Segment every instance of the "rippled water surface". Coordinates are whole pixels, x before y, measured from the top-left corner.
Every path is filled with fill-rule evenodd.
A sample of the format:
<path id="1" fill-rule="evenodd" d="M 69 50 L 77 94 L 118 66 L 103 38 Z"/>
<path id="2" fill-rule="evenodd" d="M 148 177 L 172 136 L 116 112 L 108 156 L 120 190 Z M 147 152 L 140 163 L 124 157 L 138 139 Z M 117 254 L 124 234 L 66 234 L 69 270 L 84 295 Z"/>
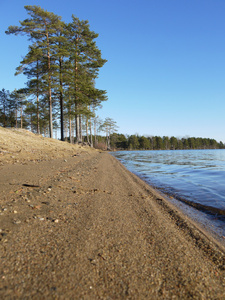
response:
<path id="1" fill-rule="evenodd" d="M 165 151 L 124 151 L 111 153 L 119 160 L 131 171 L 138 175 L 150 184 L 156 187 L 169 195 L 173 195 L 176 199 L 185 201 L 191 205 L 196 206 L 197 203 L 197 208 L 221 215 L 225 215 L 225 150 L 185 150 Z"/>

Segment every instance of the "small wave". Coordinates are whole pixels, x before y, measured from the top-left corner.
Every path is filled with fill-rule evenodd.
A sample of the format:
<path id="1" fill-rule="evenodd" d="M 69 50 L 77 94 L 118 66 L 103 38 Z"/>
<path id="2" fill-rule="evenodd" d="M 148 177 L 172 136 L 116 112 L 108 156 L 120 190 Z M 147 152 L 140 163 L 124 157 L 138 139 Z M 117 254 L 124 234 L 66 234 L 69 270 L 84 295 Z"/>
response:
<path id="1" fill-rule="evenodd" d="M 209 213 L 216 215 L 225 216 L 225 210 L 211 206 L 206 205 L 196 202 L 191 201 L 180 197 L 179 196 L 175 196 L 174 198 L 194 208 L 204 212 Z"/>

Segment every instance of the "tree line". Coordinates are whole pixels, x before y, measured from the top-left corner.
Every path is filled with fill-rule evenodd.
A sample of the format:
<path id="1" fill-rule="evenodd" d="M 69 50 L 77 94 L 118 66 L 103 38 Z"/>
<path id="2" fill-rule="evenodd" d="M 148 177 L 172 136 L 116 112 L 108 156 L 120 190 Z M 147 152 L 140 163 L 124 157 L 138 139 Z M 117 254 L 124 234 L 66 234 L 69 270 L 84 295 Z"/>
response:
<path id="1" fill-rule="evenodd" d="M 97 108 L 101 107 L 102 102 L 107 100 L 106 90 L 97 89 L 95 85 L 95 81 L 99 74 L 99 70 L 106 62 L 96 44 L 96 40 L 98 34 L 90 30 L 90 26 L 87 20 L 83 21 L 73 15 L 70 23 L 65 23 L 60 16 L 34 5 L 35 6 L 24 6 L 29 16 L 25 21 L 20 21 L 20 26 L 9 26 L 5 34 L 23 35 L 27 35 L 30 42 L 28 52 L 17 67 L 15 75 L 24 74 L 27 78 L 26 87 L 10 92 L 3 89 L 0 94 L 0 123 L 5 127 L 13 126 L 18 127 L 18 119 L 21 127 L 27 127 L 29 122 L 31 130 L 38 133 L 47 134 L 53 138 L 53 129 L 59 126 L 61 134 L 61 140 L 64 140 L 65 133 L 68 129 L 71 140 L 74 135 L 77 142 L 82 141 L 82 128 L 84 121 L 88 130 L 92 130 L 90 120 L 95 117 L 95 113 Z"/>
<path id="2" fill-rule="evenodd" d="M 34 133 L 38 133 L 37 128 L 37 118 L 35 105 L 26 98 L 26 96 L 22 95 L 19 91 L 15 90 L 11 92 L 2 88 L 0 91 L 0 126 L 7 128 L 20 128 L 29 130 Z M 86 143 L 96 148 L 111 149 L 111 137 L 113 132 L 117 131 L 117 127 L 116 123 L 113 119 L 108 117 L 103 120 L 93 113 L 93 116 L 88 118 L 84 115 L 80 118 L 81 122 L 79 127 L 80 133 L 80 140 L 78 141 L 76 136 L 73 134 L 75 127 L 75 121 L 73 122 L 68 118 L 64 118 L 64 140 L 71 143 L 77 143 L 79 142 Z M 47 137 L 49 136 L 48 125 L 48 111 L 45 115 L 41 113 L 43 106 L 40 106 L 39 112 L 41 117 L 39 119 L 39 133 Z M 54 138 L 59 139 L 59 124 L 58 126 L 57 118 L 53 123 Z M 71 126 L 71 130 L 67 129 Z M 100 135 L 104 133 L 104 136 Z"/>
<path id="3" fill-rule="evenodd" d="M 164 150 L 199 149 L 225 149 L 225 145 L 222 141 L 218 142 L 214 139 L 206 138 L 196 138 L 194 137 L 180 138 L 164 136 L 163 137 L 157 136 L 149 136 L 149 137 L 134 135 L 126 136 L 123 134 L 112 133 L 111 138 L 111 148 L 118 150 Z"/>
<path id="4" fill-rule="evenodd" d="M 89 121 L 88 126 L 85 118 L 81 118 L 81 124 L 80 128 L 81 132 L 81 141 L 85 143 L 85 142 L 97 148 L 105 150 L 164 150 L 199 149 L 225 149 L 225 145 L 222 141 L 218 142 L 214 139 L 189 137 L 185 138 L 180 138 L 164 136 L 151 136 L 127 135 L 116 133 L 118 128 L 116 122 L 111 118 L 100 119 L 98 116 L 94 115 Z M 0 92 L 0 126 L 7 127 L 25 128 L 37 133 L 37 118 L 35 112 L 35 105 L 26 99 L 20 92 L 15 90 L 12 93 L 3 89 Z M 77 137 L 69 134 L 73 133 L 66 129 L 69 125 L 69 119 L 67 118 L 64 123 L 65 140 L 69 142 L 77 142 Z M 43 115 L 39 120 L 40 131 L 43 135 L 48 136 L 46 128 L 48 128 L 48 118 Z M 55 138 L 57 138 L 58 124 L 56 121 L 52 124 L 55 131 Z"/>

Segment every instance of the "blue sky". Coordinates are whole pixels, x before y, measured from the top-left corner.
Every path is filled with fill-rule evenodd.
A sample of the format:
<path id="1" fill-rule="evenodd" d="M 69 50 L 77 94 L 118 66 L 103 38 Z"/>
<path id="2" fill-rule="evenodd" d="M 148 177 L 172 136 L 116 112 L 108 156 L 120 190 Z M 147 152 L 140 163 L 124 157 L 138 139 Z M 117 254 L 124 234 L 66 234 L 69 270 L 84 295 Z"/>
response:
<path id="1" fill-rule="evenodd" d="M 169 136 L 184 137 L 189 136 L 214 138 L 219 141 L 225 141 L 225 0 L 219 0 L 75 0 L 45 0 L 35 1 L 13 0 L 0 0 L 0 38 L 1 42 L 0 53 L 0 89 L 4 88 L 10 90 L 23 87 L 27 79 L 22 76 L 14 76 L 15 70 L 22 58 L 27 53 L 28 45 L 26 37 L 18 36 L 6 36 L 5 31 L 9 25 L 19 25 L 19 20 L 24 20 L 27 16 L 24 5 L 39 5 L 43 8 L 61 16 L 65 22 L 70 22 L 72 14 L 83 20 L 89 20 L 91 30 L 100 34 L 96 41 L 103 57 L 108 61 L 101 70 L 96 84 L 98 88 L 107 90 L 108 100 L 97 114 L 103 119 L 107 117 L 113 118 L 117 123 L 120 133 L 129 134 Z"/>

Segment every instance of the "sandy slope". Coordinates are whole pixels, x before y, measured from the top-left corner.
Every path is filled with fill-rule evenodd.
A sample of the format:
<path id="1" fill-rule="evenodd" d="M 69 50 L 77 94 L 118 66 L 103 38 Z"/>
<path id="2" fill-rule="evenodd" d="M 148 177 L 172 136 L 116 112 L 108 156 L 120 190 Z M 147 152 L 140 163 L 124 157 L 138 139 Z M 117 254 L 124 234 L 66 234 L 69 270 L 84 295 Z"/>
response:
<path id="1" fill-rule="evenodd" d="M 45 161 L 37 157 L 31 161 L 27 161 L 18 154 L 16 163 L 5 163 L 7 153 L 2 155 L 2 165 L 0 169 L 0 187 L 1 191 L 0 202 L 1 213 L 0 218 L 0 298 L 5 299 L 176 299 L 225 299 L 225 263 L 224 249 L 213 241 L 210 236 L 200 231 L 184 216 L 146 184 L 127 170 L 114 158 L 108 154 L 94 151 L 86 151 L 75 147 L 61 153 L 64 157 L 51 159 L 49 150 L 40 149 L 42 156 L 49 153 Z M 29 138 L 23 152 L 29 154 Z"/>
<path id="2" fill-rule="evenodd" d="M 53 139 L 45 138 L 40 135 L 34 134 L 29 131 L 22 129 L 7 129 L 0 127 L 0 165 L 7 163 L 15 163 L 31 161 L 39 161 L 62 157 L 66 157 L 71 154 L 78 153 L 85 148 L 76 145 L 72 145 Z M 87 147 L 85 151 L 88 151 Z"/>

